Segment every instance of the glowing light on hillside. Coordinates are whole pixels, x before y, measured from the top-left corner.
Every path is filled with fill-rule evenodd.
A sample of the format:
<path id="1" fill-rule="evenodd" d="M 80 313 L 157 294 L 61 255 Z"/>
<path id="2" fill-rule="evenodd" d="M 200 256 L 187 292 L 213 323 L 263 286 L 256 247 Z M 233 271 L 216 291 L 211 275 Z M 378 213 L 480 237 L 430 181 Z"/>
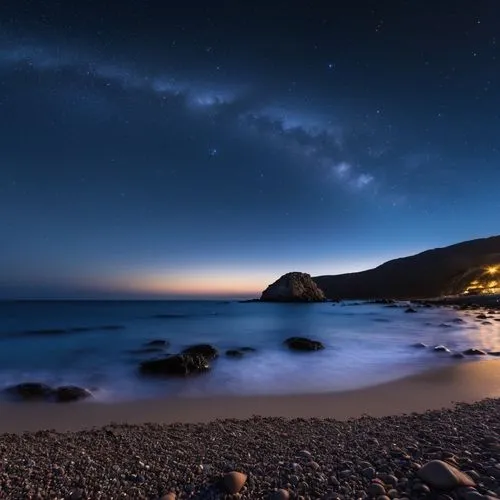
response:
<path id="1" fill-rule="evenodd" d="M 486 272 L 489 274 L 493 275 L 497 273 L 498 273 L 499 269 L 500 266 L 490 266 L 486 268 Z"/>

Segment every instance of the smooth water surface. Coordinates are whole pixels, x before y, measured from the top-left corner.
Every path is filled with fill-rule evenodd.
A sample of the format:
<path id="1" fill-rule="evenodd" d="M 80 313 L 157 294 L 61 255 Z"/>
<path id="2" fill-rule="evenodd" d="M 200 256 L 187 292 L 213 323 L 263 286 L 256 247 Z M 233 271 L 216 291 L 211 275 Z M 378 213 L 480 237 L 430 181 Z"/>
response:
<path id="1" fill-rule="evenodd" d="M 94 389 L 97 400 L 116 400 L 146 398 L 172 394 L 188 396 L 219 394 L 272 394 L 335 391 L 363 387 L 395 379 L 448 363 L 464 362 L 429 350 L 412 347 L 417 341 L 432 345 L 445 344 L 452 352 L 474 347 L 486 350 L 500 350 L 500 313 L 483 323 L 473 311 L 457 311 L 451 308 L 419 308 L 416 314 L 405 313 L 405 307 L 395 308 L 372 304 L 282 304 L 211 301 L 40 301 L 35 302 L 0 302 L 0 387 L 26 381 L 41 381 L 51 384 L 74 384 Z M 192 344 L 210 343 L 219 349 L 221 356 L 214 362 L 210 373 L 184 379 L 151 379 L 138 375 L 139 362 L 158 355 L 134 352 L 153 339 L 166 339 L 172 344 L 164 353 L 175 353 Z M 326 346 L 324 351 L 310 353 L 291 353 L 283 344 L 284 339 L 297 335 L 318 339 Z M 241 359 L 226 358 L 225 350 L 244 346 L 252 347 L 257 350 Z"/>

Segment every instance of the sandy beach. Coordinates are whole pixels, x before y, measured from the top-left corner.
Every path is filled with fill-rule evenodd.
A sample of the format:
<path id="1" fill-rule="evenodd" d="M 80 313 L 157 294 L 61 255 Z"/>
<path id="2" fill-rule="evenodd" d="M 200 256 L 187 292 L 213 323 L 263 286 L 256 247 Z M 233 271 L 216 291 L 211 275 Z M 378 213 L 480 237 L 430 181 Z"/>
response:
<path id="1" fill-rule="evenodd" d="M 485 398 L 500 397 L 500 360 L 472 361 L 458 361 L 456 365 L 442 368 L 376 386 L 345 392 L 283 396 L 225 397 L 197 398 L 175 398 L 114 403 L 86 402 L 65 404 L 43 403 L 0 403 L 0 433 L 44 430 L 73 431 L 115 423 L 139 424 L 148 423 L 200 423 L 229 418 L 245 419 L 257 415 L 264 417 L 309 418 L 333 418 L 341 420 L 367 415 L 378 417 L 452 407 L 455 402 L 475 402 Z"/>

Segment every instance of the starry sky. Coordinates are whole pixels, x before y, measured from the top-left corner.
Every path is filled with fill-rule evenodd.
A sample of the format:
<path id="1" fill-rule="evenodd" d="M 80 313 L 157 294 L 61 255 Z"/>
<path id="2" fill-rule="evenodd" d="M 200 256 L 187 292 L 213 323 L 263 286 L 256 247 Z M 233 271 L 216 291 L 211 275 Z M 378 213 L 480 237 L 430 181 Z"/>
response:
<path id="1" fill-rule="evenodd" d="M 500 30 L 498 0 L 394 0 L 219 2 L 140 0 L 68 2 L 61 0 L 1 0 L 0 13 L 0 298 L 252 297 L 286 271 L 301 271 L 316 275 L 364 270 L 391 259 L 435 247 L 500 233 Z"/>

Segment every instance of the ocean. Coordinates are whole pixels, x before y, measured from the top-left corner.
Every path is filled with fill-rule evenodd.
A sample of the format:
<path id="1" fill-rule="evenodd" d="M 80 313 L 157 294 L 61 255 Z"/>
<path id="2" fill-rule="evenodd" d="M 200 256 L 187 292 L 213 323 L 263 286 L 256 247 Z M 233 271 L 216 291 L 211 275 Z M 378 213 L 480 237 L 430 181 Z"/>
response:
<path id="1" fill-rule="evenodd" d="M 364 387 L 400 378 L 446 364 L 466 362 L 454 359 L 448 354 L 415 348 L 412 344 L 422 342 L 432 346 L 443 344 L 455 353 L 473 347 L 486 350 L 500 350 L 500 322 L 492 320 L 486 325 L 477 319 L 475 311 L 459 311 L 449 308 L 418 308 L 415 314 L 405 314 L 405 307 L 393 308 L 378 304 L 333 303 L 305 304 L 244 303 L 232 301 L 0 301 L 0 389 L 21 382 L 44 382 L 50 385 L 72 384 L 92 389 L 96 401 L 118 401 L 170 396 L 184 396 L 280 394 L 338 391 Z M 138 369 L 140 362 L 158 355 L 138 352 L 150 340 L 168 339 L 170 346 L 164 353 L 176 353 L 192 344 L 207 343 L 214 345 L 221 353 L 208 373 L 186 378 L 151 379 L 140 375 Z M 320 341 L 326 346 L 322 352 L 298 353 L 289 351 L 282 341 L 291 336 L 306 336 Z M 246 346 L 257 349 L 240 359 L 225 357 L 225 350 Z"/>

